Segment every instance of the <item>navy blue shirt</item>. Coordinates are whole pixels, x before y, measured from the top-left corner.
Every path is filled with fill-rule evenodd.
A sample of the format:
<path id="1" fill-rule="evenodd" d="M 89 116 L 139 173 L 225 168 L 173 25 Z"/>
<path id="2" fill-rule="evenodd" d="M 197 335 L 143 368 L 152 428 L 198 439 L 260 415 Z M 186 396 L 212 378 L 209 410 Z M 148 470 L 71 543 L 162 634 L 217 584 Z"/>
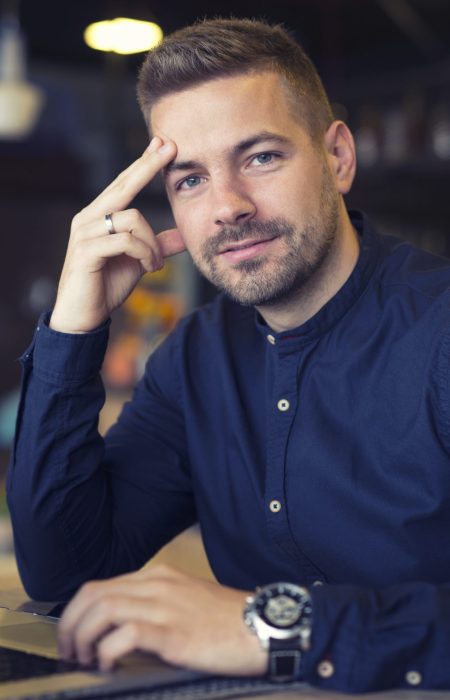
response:
<path id="1" fill-rule="evenodd" d="M 194 522 L 199 522 L 211 566 L 220 583 L 243 589 L 283 579 L 311 586 L 314 614 L 312 648 L 304 658 L 303 678 L 322 687 L 358 691 L 412 685 L 450 688 L 450 413 L 449 400 L 450 301 L 450 263 L 397 239 L 379 235 L 361 214 L 352 214 L 360 239 L 360 255 L 353 273 L 337 294 L 304 325 L 279 334 L 269 329 L 255 311 L 221 297 L 185 318 L 150 358 L 134 396 L 104 440 L 97 433 L 97 416 L 105 395 L 99 374 L 107 341 L 107 326 L 85 335 L 67 335 L 50 330 L 43 318 L 23 360 L 24 378 L 14 455 L 9 474 L 8 493 L 19 568 L 27 591 L 35 598 L 66 599 L 85 581 L 139 568 L 167 541 Z"/>

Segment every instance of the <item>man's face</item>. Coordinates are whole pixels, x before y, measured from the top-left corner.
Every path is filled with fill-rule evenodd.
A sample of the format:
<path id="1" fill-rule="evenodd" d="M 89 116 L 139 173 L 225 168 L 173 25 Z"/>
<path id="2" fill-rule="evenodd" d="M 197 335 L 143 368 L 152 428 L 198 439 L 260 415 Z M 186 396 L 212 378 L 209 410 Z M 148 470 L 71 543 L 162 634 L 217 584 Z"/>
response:
<path id="1" fill-rule="evenodd" d="M 324 151 L 314 147 L 306 129 L 292 116 L 292 106 L 279 76 L 271 71 L 213 80 L 188 90 L 166 96 L 155 105 L 151 114 L 152 133 L 177 144 L 177 155 L 165 173 L 166 186 L 177 226 L 196 265 L 209 280 L 241 304 L 263 306 L 290 299 L 319 271 L 331 253 L 337 235 L 339 195 Z"/>

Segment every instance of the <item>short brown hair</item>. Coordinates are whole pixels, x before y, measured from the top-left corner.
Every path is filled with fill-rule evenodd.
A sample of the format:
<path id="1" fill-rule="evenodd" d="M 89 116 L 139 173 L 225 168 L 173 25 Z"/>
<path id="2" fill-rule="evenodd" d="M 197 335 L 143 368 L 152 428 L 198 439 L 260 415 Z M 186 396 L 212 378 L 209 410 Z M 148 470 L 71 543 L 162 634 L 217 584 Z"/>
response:
<path id="1" fill-rule="evenodd" d="M 139 72 L 137 91 L 139 103 L 147 122 L 152 108 L 160 98 L 216 78 L 226 77 L 258 71 L 271 70 L 278 73 L 284 77 L 294 98 L 294 112 L 314 139 L 321 139 L 333 119 L 332 109 L 320 78 L 313 64 L 302 48 L 281 25 L 273 26 L 263 21 L 251 19 L 219 19 L 204 19 L 169 35 L 157 48 L 149 52 Z"/>

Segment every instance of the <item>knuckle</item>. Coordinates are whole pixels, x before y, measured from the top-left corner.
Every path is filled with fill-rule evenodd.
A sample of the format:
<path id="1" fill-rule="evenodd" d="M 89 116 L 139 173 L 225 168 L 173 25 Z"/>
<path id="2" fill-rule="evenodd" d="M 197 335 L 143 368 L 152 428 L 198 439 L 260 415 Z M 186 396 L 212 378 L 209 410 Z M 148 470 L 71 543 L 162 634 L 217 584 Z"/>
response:
<path id="1" fill-rule="evenodd" d="M 84 209 L 82 209 L 73 217 L 72 222 L 72 229 L 74 229 L 78 228 L 81 224 L 83 220 L 83 217 Z"/>
<path id="2" fill-rule="evenodd" d="M 153 565 L 152 570 L 155 576 L 158 576 L 163 577 L 167 576 L 174 570 L 170 566 L 164 563 L 158 563 L 158 564 Z"/>
<path id="3" fill-rule="evenodd" d="M 129 210 L 129 212 L 130 218 L 132 222 L 139 223 L 143 220 L 143 217 L 141 213 L 138 209 L 134 208 L 133 208 Z"/>
<path id="4" fill-rule="evenodd" d="M 117 180 L 115 184 L 115 189 L 118 196 L 121 196 L 126 195 L 128 190 L 127 185 L 127 181 L 124 175 L 122 174 Z"/>
<path id="5" fill-rule="evenodd" d="M 83 207 L 80 211 L 76 213 L 72 220 L 71 225 L 71 230 L 74 231 L 78 230 L 82 226 L 89 220 L 89 215 L 88 207 Z"/>
<path id="6" fill-rule="evenodd" d="M 91 581 L 84 583 L 80 589 L 80 593 L 85 599 L 89 600 L 97 596 L 99 588 L 100 582 L 96 581 Z"/>
<path id="7" fill-rule="evenodd" d="M 128 641 L 131 645 L 135 646 L 139 643 L 141 635 L 141 626 L 139 622 L 133 621 L 129 621 L 123 626 L 123 631 Z"/>
<path id="8" fill-rule="evenodd" d="M 176 665 L 183 664 L 184 658 L 184 654 L 186 647 L 186 643 L 176 635 L 162 632 L 160 639 L 161 647 L 160 656 L 168 663 Z"/>
<path id="9" fill-rule="evenodd" d="M 127 176 L 126 171 L 122 171 L 121 174 L 120 172 L 112 183 L 114 186 L 118 186 L 122 184 L 126 179 Z"/>
<path id="10" fill-rule="evenodd" d="M 97 604 L 97 611 L 102 618 L 109 617 L 113 613 L 115 608 L 114 601 L 111 596 L 105 595 L 100 598 Z"/>

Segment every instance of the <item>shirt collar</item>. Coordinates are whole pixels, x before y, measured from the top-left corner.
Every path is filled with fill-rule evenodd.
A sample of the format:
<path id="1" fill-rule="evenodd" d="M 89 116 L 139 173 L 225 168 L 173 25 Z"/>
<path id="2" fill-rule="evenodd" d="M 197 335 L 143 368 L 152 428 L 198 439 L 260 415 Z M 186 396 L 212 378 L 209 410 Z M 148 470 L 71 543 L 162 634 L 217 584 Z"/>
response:
<path id="1" fill-rule="evenodd" d="M 340 289 L 317 313 L 300 326 L 280 333 L 271 330 L 259 313 L 256 312 L 256 324 L 258 331 L 274 345 L 286 352 L 291 352 L 309 343 L 325 333 L 340 320 L 362 294 L 370 279 L 378 261 L 380 252 L 380 238 L 367 217 L 363 212 L 355 211 L 349 211 L 350 218 L 359 236 L 360 250 L 357 262 L 350 276 Z"/>

